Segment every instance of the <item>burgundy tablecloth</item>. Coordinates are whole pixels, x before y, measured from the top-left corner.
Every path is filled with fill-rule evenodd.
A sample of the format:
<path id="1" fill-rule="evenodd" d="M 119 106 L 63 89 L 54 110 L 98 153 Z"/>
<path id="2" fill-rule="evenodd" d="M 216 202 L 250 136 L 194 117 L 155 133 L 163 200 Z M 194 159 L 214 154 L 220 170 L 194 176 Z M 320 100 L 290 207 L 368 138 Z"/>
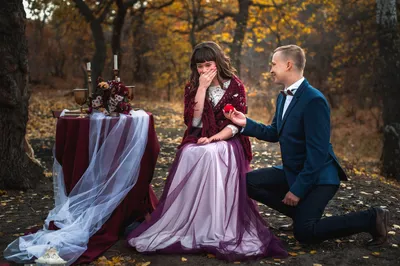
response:
<path id="1" fill-rule="evenodd" d="M 136 219 L 139 219 L 149 212 L 153 211 L 158 201 L 150 185 L 160 148 L 154 127 L 154 120 L 152 114 L 149 113 L 150 117 L 148 135 L 148 139 L 145 151 L 141 161 L 139 177 L 134 187 L 116 209 L 108 220 L 95 235 L 90 238 L 86 252 L 75 262 L 75 264 L 88 263 L 94 260 L 113 245 L 117 240 L 127 225 Z M 62 166 L 67 193 L 69 193 L 85 171 L 88 165 L 89 126 L 90 122 L 89 118 L 58 117 L 56 133 L 56 157 L 58 161 Z M 118 120 L 118 118 L 112 118 L 113 126 Z M 52 229 L 56 229 L 52 223 Z"/>

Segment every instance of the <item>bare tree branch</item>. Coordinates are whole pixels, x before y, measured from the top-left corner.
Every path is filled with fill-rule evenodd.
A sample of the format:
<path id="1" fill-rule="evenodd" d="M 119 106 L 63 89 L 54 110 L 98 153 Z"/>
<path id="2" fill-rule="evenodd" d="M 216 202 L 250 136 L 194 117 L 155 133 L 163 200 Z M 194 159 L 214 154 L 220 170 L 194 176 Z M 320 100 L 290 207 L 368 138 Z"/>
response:
<path id="1" fill-rule="evenodd" d="M 228 17 L 230 17 L 234 18 L 236 15 L 235 13 L 227 12 L 223 14 L 214 19 L 211 20 L 203 24 L 198 26 L 196 30 L 198 32 L 203 30 L 208 27 L 213 25 L 218 22 L 218 21 L 223 20 Z"/>
<path id="2" fill-rule="evenodd" d="M 158 6 L 157 5 L 153 5 L 152 3 L 149 4 L 149 8 L 152 9 L 161 9 L 165 7 L 169 6 L 173 4 L 175 0 L 169 0 L 171 1 L 162 4 Z"/>
<path id="3" fill-rule="evenodd" d="M 78 8 L 80 12 L 89 23 L 97 19 L 97 20 L 101 23 L 106 17 L 107 16 L 113 2 L 113 0 L 110 0 L 102 3 L 104 4 L 99 8 L 98 13 L 101 9 L 103 10 L 99 17 L 98 18 L 93 14 L 97 13 L 90 9 L 88 5 L 82 0 L 73 0 Z"/>
<path id="4" fill-rule="evenodd" d="M 187 31 L 180 30 L 174 29 L 176 30 L 172 30 L 172 32 L 183 34 L 188 34 L 191 32 Z"/>
<path id="5" fill-rule="evenodd" d="M 131 7 L 132 6 L 138 2 L 140 1 L 138 0 L 129 0 L 125 2 L 124 3 L 124 7 L 127 8 Z"/>
<path id="6" fill-rule="evenodd" d="M 255 1 L 250 1 L 250 5 L 253 6 L 261 8 L 274 8 L 279 9 L 283 7 L 284 6 L 288 5 L 292 5 L 296 4 L 300 2 L 300 0 L 293 0 L 291 1 L 287 0 L 289 1 L 279 4 L 279 5 L 274 2 L 276 1 L 272 1 L 273 3 L 272 5 L 257 3 L 253 2 Z"/>
<path id="7" fill-rule="evenodd" d="M 93 14 L 92 10 L 88 7 L 86 3 L 81 0 L 73 0 L 78 8 L 80 12 L 88 22 L 95 20 L 95 16 Z"/>
<path id="8" fill-rule="evenodd" d="M 98 22 L 103 22 L 106 17 L 108 14 L 110 9 L 113 2 L 113 0 L 109 0 L 111 1 L 108 1 L 104 9 L 103 10 L 102 14 L 100 15 L 98 19 L 100 21 Z"/>

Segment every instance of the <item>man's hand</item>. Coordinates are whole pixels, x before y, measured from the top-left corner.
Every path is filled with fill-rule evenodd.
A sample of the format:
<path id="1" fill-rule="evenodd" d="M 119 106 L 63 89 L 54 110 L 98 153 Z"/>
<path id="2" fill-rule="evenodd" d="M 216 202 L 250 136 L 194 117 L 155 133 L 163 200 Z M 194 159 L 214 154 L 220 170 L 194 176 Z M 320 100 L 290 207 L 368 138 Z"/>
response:
<path id="1" fill-rule="evenodd" d="M 246 125 L 246 117 L 243 113 L 238 111 L 235 108 L 234 110 L 227 113 L 224 112 L 224 116 L 228 119 L 232 121 L 235 124 L 241 127 L 245 127 Z"/>
<path id="2" fill-rule="evenodd" d="M 300 200 L 300 198 L 295 195 L 291 192 L 289 191 L 286 195 L 284 199 L 281 201 L 285 204 L 291 206 L 296 206 Z"/>

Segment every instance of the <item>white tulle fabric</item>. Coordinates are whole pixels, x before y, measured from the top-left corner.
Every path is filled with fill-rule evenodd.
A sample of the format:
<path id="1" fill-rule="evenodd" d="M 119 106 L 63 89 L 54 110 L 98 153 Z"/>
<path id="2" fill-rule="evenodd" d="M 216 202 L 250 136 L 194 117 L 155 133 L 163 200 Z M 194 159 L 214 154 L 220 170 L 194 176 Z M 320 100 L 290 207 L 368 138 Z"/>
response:
<path id="1" fill-rule="evenodd" d="M 90 117 L 89 156 L 89 166 L 71 192 L 67 196 L 63 178 L 62 168 L 55 158 L 53 171 L 54 181 L 55 207 L 49 213 L 42 230 L 37 233 L 20 237 L 7 246 L 4 252 L 4 257 L 9 260 L 21 263 L 40 257 L 51 247 L 56 248 L 60 257 L 67 261 L 68 266 L 80 257 L 86 249 L 89 238 L 99 230 L 122 200 L 135 184 L 138 178 L 141 160 L 146 146 L 149 121 L 149 117 L 147 113 L 141 110 L 131 112 L 129 116 L 122 115 L 110 131 L 111 117 L 106 117 L 101 113 L 95 113 Z M 56 231 L 48 230 L 50 221 L 54 221 L 55 225 L 60 229 Z M 122 149 L 119 145 L 122 140 L 126 141 Z M 133 119 L 132 124 L 128 119 Z"/>

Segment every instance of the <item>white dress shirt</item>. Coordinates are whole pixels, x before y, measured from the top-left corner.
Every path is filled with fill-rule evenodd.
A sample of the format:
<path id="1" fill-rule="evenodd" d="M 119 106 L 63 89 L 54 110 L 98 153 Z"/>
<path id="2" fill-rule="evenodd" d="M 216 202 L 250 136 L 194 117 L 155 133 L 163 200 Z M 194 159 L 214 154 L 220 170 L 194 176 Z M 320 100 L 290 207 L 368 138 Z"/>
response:
<path id="1" fill-rule="evenodd" d="M 297 91 L 298 88 L 304 80 L 305 78 L 303 77 L 285 89 L 285 93 L 286 92 L 289 90 L 291 90 L 293 94 L 294 95 Z M 293 98 L 293 96 L 289 95 L 287 95 L 285 100 L 284 107 L 282 115 L 282 120 L 283 118 L 285 113 Z"/>

